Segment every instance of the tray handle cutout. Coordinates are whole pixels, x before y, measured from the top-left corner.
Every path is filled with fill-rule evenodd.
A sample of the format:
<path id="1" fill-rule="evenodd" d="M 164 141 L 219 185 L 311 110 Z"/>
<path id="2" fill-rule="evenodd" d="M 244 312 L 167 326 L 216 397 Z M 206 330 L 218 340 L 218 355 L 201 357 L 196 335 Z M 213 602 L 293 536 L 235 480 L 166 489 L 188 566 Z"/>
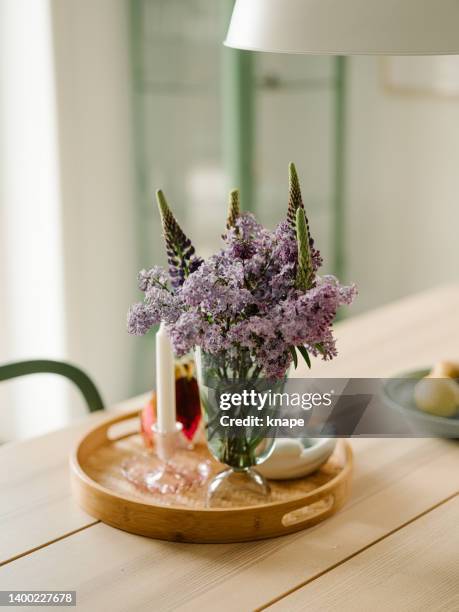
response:
<path id="1" fill-rule="evenodd" d="M 115 423 L 110 424 L 105 433 L 108 440 L 112 442 L 128 437 L 136 433 L 140 433 L 140 421 L 139 416 L 135 416 L 128 419 L 124 419 Z"/>
<path id="2" fill-rule="evenodd" d="M 290 511 L 282 516 L 281 521 L 282 525 L 287 528 L 304 524 L 306 526 L 310 521 L 315 520 L 327 513 L 333 512 L 333 508 L 335 503 L 335 497 L 332 493 L 323 498 Z"/>

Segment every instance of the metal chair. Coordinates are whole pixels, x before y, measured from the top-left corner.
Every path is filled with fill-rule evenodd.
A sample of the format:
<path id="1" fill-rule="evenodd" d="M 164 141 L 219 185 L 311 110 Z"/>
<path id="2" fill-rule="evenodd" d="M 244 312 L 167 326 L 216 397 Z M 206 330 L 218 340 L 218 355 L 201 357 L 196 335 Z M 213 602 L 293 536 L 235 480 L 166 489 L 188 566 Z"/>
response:
<path id="1" fill-rule="evenodd" d="M 75 366 L 68 363 L 50 360 L 31 360 L 29 361 L 14 362 L 0 366 L 0 382 L 20 377 L 38 373 L 57 374 L 63 376 L 71 381 L 76 385 L 83 396 L 86 402 L 89 412 L 95 412 L 100 410 L 104 410 L 104 404 L 98 390 L 92 380 L 82 370 Z"/>

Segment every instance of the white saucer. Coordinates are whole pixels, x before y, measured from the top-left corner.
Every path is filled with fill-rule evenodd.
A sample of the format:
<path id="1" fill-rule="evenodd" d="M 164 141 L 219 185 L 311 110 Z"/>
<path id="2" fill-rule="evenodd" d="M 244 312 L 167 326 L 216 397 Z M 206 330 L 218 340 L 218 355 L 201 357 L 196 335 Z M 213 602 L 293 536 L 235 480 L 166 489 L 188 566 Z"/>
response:
<path id="1" fill-rule="evenodd" d="M 280 438 L 275 441 L 273 450 L 269 458 L 256 468 L 263 476 L 270 479 L 279 480 L 297 478 L 306 476 L 315 471 L 326 461 L 332 453 L 336 445 L 336 438 Z"/>

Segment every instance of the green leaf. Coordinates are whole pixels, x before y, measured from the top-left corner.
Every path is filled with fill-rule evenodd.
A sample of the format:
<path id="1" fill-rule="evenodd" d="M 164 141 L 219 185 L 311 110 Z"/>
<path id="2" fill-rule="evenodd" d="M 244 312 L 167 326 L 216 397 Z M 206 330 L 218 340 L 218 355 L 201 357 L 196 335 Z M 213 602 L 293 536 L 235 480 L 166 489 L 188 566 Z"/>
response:
<path id="1" fill-rule="evenodd" d="M 302 345 L 298 345 L 300 346 L 297 346 L 298 351 L 300 352 L 306 363 L 309 369 L 311 368 L 311 363 L 309 355 L 307 349 Z"/>
<path id="2" fill-rule="evenodd" d="M 298 364 L 298 360 L 295 348 L 294 346 L 291 346 L 290 349 L 295 369 L 297 368 Z"/>

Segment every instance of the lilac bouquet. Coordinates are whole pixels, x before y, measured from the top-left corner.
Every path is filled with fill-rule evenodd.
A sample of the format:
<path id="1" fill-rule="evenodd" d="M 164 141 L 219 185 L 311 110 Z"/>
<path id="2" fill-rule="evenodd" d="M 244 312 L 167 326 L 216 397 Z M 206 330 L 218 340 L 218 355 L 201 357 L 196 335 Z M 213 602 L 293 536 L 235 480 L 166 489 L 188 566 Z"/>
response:
<path id="1" fill-rule="evenodd" d="M 168 271 L 158 266 L 139 272 L 139 287 L 144 294 L 144 301 L 131 306 L 128 316 L 128 329 L 131 334 L 142 335 L 161 320 L 166 323 L 176 354 L 182 355 L 197 347 L 205 354 L 219 360 L 218 372 L 224 378 L 228 363 L 242 377 L 250 371 L 252 376 L 262 376 L 273 379 L 282 379 L 292 363 L 296 366 L 300 354 L 310 368 L 310 355 L 330 359 L 337 355 L 332 327 L 339 306 L 352 303 L 356 292 L 355 286 L 342 286 L 335 277 L 317 275 L 323 260 L 310 235 L 295 166 L 291 163 L 288 207 L 286 217 L 272 232 L 260 225 L 252 214 L 241 212 L 238 191 L 233 191 L 230 196 L 229 212 L 221 250 L 206 260 L 198 257 L 189 239 L 180 228 L 161 191 L 157 193 L 169 265 Z"/>

